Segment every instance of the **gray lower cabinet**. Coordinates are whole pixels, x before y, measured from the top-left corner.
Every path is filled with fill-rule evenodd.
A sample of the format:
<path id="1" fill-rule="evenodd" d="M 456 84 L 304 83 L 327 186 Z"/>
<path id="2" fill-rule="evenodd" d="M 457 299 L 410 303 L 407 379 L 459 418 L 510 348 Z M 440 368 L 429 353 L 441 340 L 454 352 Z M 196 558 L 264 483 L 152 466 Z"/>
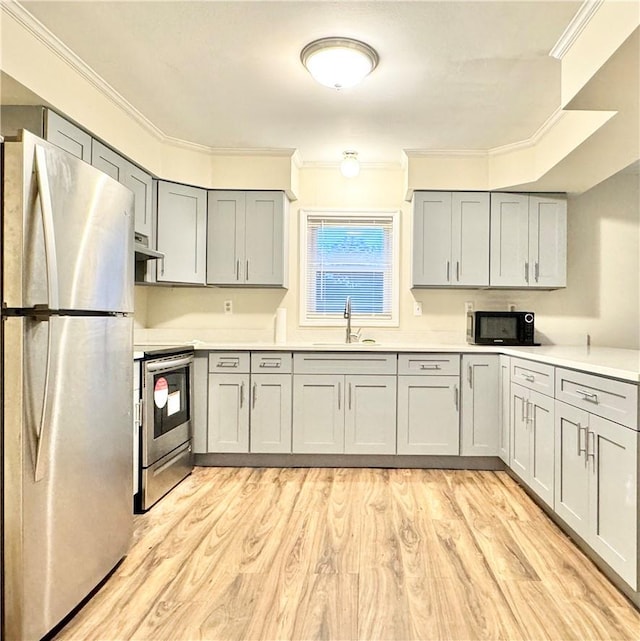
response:
<path id="1" fill-rule="evenodd" d="M 249 449 L 249 374 L 209 374 L 208 383 L 208 434 L 207 451 L 214 452 L 248 453 Z"/>
<path id="2" fill-rule="evenodd" d="M 289 204 L 283 191 L 208 191 L 208 241 L 207 284 L 242 286 L 286 287 L 288 238 L 287 209 Z"/>
<path id="3" fill-rule="evenodd" d="M 638 586 L 638 523 L 637 516 L 638 484 L 638 453 L 639 435 L 637 431 L 556 400 L 556 456 L 555 511 L 574 531 L 586 541 L 601 558 L 635 590 Z"/>
<path id="4" fill-rule="evenodd" d="M 511 418 L 510 445 L 510 467 L 543 501 L 554 508 L 554 399 L 512 382 L 510 410 Z"/>
<path id="5" fill-rule="evenodd" d="M 499 425 L 498 454 L 501 459 L 506 465 L 510 465 L 510 356 L 500 355 L 499 360 L 500 373 L 499 376 Z"/>
<path id="6" fill-rule="evenodd" d="M 399 375 L 398 380 L 397 447 L 397 454 L 459 455 L 459 376 L 443 376 Z"/>
<path id="7" fill-rule="evenodd" d="M 461 386 L 462 394 L 461 435 L 460 454 L 464 456 L 498 456 L 500 429 L 500 405 L 499 398 L 500 376 L 499 355 L 462 355 L 462 375 Z"/>
<path id="8" fill-rule="evenodd" d="M 157 250 L 163 253 L 165 257 L 159 261 L 156 279 L 160 282 L 204 285 L 206 276 L 207 228 L 206 212 L 207 204 L 207 194 L 206 190 L 176 183 L 157 181 Z"/>
<path id="9" fill-rule="evenodd" d="M 366 454 L 395 454 L 396 393 L 396 376 L 381 376 L 326 374 L 317 375 L 302 374 L 294 376 L 293 453 Z"/>
<path id="10" fill-rule="evenodd" d="M 292 402 L 292 380 L 290 374 L 257 374 L 251 373 L 250 444 L 250 452 L 255 453 L 291 453 Z"/>

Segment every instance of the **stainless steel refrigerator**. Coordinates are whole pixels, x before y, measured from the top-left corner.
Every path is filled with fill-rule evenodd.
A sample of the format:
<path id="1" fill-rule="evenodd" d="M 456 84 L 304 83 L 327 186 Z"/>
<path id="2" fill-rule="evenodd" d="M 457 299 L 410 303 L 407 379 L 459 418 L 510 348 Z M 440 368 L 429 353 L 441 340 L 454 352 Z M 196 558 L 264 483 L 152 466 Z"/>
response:
<path id="1" fill-rule="evenodd" d="M 5 142 L 2 223 L 2 326 L 4 483 L 3 492 L 3 571 L 5 640 L 38 640 L 60 622 L 101 582 L 126 554 L 132 534 L 132 407 L 133 197 L 130 191 L 98 170 L 25 131 L 20 142 Z"/>

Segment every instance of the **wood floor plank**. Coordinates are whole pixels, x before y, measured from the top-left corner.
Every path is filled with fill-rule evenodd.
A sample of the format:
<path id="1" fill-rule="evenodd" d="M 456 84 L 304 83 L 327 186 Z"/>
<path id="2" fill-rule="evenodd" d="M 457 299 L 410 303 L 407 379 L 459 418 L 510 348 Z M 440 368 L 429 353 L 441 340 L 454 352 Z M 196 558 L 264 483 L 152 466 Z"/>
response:
<path id="1" fill-rule="evenodd" d="M 640 614 L 505 473 L 442 470 L 199 468 L 147 514 L 135 518 L 136 533 L 129 555 L 93 599 L 57 635 L 55 641 L 263 641 L 419 640 L 592 641 L 598 640 L 639 641 Z"/>

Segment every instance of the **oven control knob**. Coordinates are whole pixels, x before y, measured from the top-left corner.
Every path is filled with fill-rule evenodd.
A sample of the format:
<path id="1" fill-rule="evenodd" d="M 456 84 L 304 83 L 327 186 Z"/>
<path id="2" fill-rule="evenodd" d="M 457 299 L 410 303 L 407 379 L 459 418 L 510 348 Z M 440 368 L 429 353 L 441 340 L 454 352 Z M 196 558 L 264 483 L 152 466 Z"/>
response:
<path id="1" fill-rule="evenodd" d="M 526 323 L 533 323 L 534 318 L 533 314 L 530 313 L 526 313 L 528 314 L 525 314 L 524 319 Z"/>

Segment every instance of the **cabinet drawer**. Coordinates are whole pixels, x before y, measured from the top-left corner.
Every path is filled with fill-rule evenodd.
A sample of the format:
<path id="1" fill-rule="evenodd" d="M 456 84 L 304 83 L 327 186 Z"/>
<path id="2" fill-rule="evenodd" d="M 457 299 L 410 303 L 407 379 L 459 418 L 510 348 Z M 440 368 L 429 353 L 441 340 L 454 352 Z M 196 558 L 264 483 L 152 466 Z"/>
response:
<path id="1" fill-rule="evenodd" d="M 251 373 L 280 373 L 289 374 L 292 370 L 292 353 L 262 352 L 251 352 Z"/>
<path id="2" fill-rule="evenodd" d="M 527 360 L 511 357 L 511 381 L 519 384 L 530 389 L 536 390 L 542 393 L 553 397 L 554 393 L 554 367 L 549 365 Z"/>
<path id="3" fill-rule="evenodd" d="M 369 374 L 373 375 L 380 374 L 396 374 L 397 368 L 397 358 L 396 354 L 369 353 L 365 354 L 337 353 L 325 352 L 327 353 L 297 353 L 293 355 L 293 366 L 295 374 Z"/>
<path id="4" fill-rule="evenodd" d="M 399 354 L 398 359 L 398 374 L 425 375 L 459 375 L 460 371 L 460 354 Z"/>
<path id="5" fill-rule="evenodd" d="M 235 373 L 249 373 L 250 369 L 250 356 L 249 352 L 209 352 L 209 373 L 222 373 L 226 372 Z"/>
<path id="6" fill-rule="evenodd" d="M 556 368 L 555 398 L 594 414 L 611 420 L 636 430 L 638 429 L 638 387 L 633 384 L 575 371 Z"/>

